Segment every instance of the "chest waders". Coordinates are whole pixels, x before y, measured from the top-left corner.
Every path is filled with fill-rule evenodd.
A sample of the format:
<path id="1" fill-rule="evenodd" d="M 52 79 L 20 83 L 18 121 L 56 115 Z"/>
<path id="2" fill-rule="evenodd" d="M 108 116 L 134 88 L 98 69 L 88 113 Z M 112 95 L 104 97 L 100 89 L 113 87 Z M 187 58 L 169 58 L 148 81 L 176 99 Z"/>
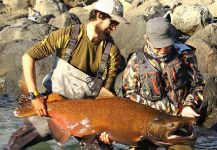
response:
<path id="1" fill-rule="evenodd" d="M 72 38 L 70 40 L 67 48 L 66 53 L 63 59 L 60 58 L 55 55 L 53 58 L 53 63 L 51 72 L 44 78 L 43 83 L 43 84 L 46 88 L 47 92 L 54 92 L 59 94 L 69 99 L 78 99 L 90 97 L 95 97 L 98 95 L 103 83 L 103 79 L 102 78 L 104 70 L 105 69 L 112 44 L 109 41 L 107 44 L 101 60 L 101 64 L 97 72 L 96 78 L 88 75 L 82 71 L 68 63 L 70 59 L 75 46 L 78 40 L 78 36 L 80 27 L 79 25 L 76 25 L 72 34 Z"/>
<path id="2" fill-rule="evenodd" d="M 53 57 L 53 63 L 51 72 L 44 78 L 43 83 L 46 88 L 47 92 L 56 92 L 66 97 L 66 98 L 70 98 L 77 99 L 75 98 L 93 97 L 97 96 L 102 86 L 103 81 L 102 77 L 104 69 L 105 69 L 112 44 L 109 41 L 107 44 L 101 60 L 101 65 L 97 73 L 96 77 L 92 77 L 79 70 L 68 63 L 75 46 L 78 40 L 78 36 L 80 28 L 80 25 L 75 25 L 74 32 L 73 30 L 72 37 L 69 42 L 65 57 L 62 59 L 58 58 L 57 56 Z M 10 150 L 19 150 L 23 149 L 40 142 L 52 139 L 48 125 L 47 120 L 49 118 L 36 116 L 32 116 L 30 117 L 24 118 L 23 124 L 19 128 L 10 138 L 6 148 Z"/>

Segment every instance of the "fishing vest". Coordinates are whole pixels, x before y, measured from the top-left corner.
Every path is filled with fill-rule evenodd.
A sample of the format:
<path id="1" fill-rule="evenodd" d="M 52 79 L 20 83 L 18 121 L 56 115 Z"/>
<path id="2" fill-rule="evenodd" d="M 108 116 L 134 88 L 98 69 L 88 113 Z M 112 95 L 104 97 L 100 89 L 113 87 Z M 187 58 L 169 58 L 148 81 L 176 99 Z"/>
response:
<path id="1" fill-rule="evenodd" d="M 179 45 L 174 45 L 174 50 L 176 50 L 174 53 L 172 58 L 166 63 L 165 62 L 165 67 L 161 71 L 159 70 L 150 63 L 149 59 L 154 59 L 153 57 L 142 49 L 138 49 L 136 53 L 139 65 L 139 74 L 141 86 L 140 92 L 142 96 L 146 99 L 154 102 L 157 101 L 164 99 L 166 97 L 168 97 L 174 101 L 178 101 L 178 99 L 176 93 L 178 90 L 190 84 L 189 77 L 189 76 L 186 70 L 186 65 L 183 61 L 181 56 L 183 51 L 187 51 L 192 50 L 188 47 L 183 45 L 185 44 L 177 44 Z"/>
<path id="2" fill-rule="evenodd" d="M 74 28 L 71 39 L 69 41 L 66 51 L 66 53 L 62 59 L 56 56 L 56 53 L 53 57 L 52 66 L 51 72 L 44 78 L 42 82 L 46 89 L 46 92 L 52 92 L 57 93 L 69 99 L 78 99 L 90 97 L 95 97 L 98 95 L 103 83 L 103 73 L 106 67 L 112 44 L 112 43 L 108 41 L 106 45 L 105 50 L 102 56 L 100 66 L 95 77 L 90 76 L 75 67 L 69 63 L 72 53 L 78 40 L 78 36 L 80 31 L 80 26 L 78 23 Z"/>

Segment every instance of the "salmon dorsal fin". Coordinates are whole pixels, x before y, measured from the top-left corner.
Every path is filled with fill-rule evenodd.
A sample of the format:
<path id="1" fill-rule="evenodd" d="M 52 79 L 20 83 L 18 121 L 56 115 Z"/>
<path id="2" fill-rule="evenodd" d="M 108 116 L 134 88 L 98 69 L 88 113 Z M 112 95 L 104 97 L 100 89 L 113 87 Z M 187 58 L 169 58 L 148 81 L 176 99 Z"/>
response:
<path id="1" fill-rule="evenodd" d="M 63 145 L 71 136 L 70 132 L 65 129 L 60 125 L 52 119 L 48 119 L 48 125 L 52 136 L 58 143 L 58 145 Z"/>
<path id="2" fill-rule="evenodd" d="M 115 97 L 115 95 L 111 92 L 105 88 L 103 87 L 102 87 L 99 93 L 99 95 L 94 99 L 99 99 L 108 98 Z"/>
<path id="3" fill-rule="evenodd" d="M 22 94 L 27 96 L 28 94 L 28 89 L 26 84 L 25 81 L 21 80 L 19 80 L 18 83 L 19 86 Z"/>
<path id="4" fill-rule="evenodd" d="M 60 95 L 56 93 L 52 93 L 48 95 L 48 97 L 47 102 L 51 102 L 59 100 L 63 100 L 65 98 Z"/>
<path id="5" fill-rule="evenodd" d="M 14 112 L 14 116 L 17 117 L 26 117 L 36 115 L 36 112 L 32 105 L 30 100 L 28 98 L 28 91 L 25 81 L 21 80 L 19 80 L 18 84 L 20 88 L 21 92 L 21 96 L 20 94 L 18 101 L 17 102 L 17 107 Z"/>

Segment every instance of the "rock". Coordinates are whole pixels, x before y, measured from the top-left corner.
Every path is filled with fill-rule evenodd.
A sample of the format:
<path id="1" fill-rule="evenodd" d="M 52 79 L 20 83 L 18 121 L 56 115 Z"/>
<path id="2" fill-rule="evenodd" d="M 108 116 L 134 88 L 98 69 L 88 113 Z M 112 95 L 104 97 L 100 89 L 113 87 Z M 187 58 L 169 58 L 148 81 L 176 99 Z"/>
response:
<path id="1" fill-rule="evenodd" d="M 208 113 L 209 114 L 214 111 L 215 108 L 216 110 L 217 106 L 217 96 L 216 98 L 217 92 L 217 76 L 212 76 L 207 79 L 205 84 L 206 84 L 205 88 L 204 89 L 204 100 L 207 101 L 209 106 L 207 111 Z"/>
<path id="2" fill-rule="evenodd" d="M 0 10 L 6 6 L 2 3 L 0 3 Z"/>
<path id="3" fill-rule="evenodd" d="M 196 55 L 198 62 L 199 68 L 204 76 L 204 77 L 208 78 L 208 77 L 217 75 L 217 46 L 216 42 L 217 38 L 217 24 L 211 24 L 207 26 L 207 27 L 196 32 L 193 36 L 188 39 L 186 43 L 196 48 Z"/>
<path id="4" fill-rule="evenodd" d="M 125 1 L 130 3 L 131 5 L 132 3 L 132 2 L 135 0 L 125 0 Z"/>
<path id="5" fill-rule="evenodd" d="M 3 29 L 0 33 L 0 42 L 7 42 L 15 40 L 23 39 L 24 40 L 28 39 L 29 40 L 40 40 L 42 39 L 48 34 L 52 31 L 56 30 L 56 28 L 52 26 L 45 24 L 32 24 L 28 25 L 28 24 L 21 24 L 19 19 L 17 23 L 20 26 L 8 26 Z"/>
<path id="6" fill-rule="evenodd" d="M 87 23 L 89 19 L 89 14 L 90 10 L 87 10 L 81 7 L 74 7 L 76 8 L 71 8 L 69 11 L 69 13 L 72 13 L 76 15 L 77 17 L 78 15 L 78 17 L 82 23 Z"/>
<path id="7" fill-rule="evenodd" d="M 0 76 L 0 95 L 4 94 L 5 92 L 5 81 L 6 79 L 5 78 L 7 77 L 3 76 Z"/>
<path id="8" fill-rule="evenodd" d="M 128 56 L 139 48 L 143 47 L 145 43 L 144 37 L 145 31 L 146 22 L 141 15 L 137 17 L 129 18 L 130 24 L 131 25 L 121 24 L 117 27 L 117 30 L 112 33 L 113 38 L 115 42 L 119 48 L 124 58 L 123 59 L 120 68 L 122 70 L 125 68 Z M 115 90 L 117 94 L 122 85 L 122 73 L 120 73 L 117 78 L 115 84 Z"/>
<path id="9" fill-rule="evenodd" d="M 31 7 L 34 7 L 36 2 L 36 0 L 29 0 L 30 2 L 29 3 Z"/>
<path id="10" fill-rule="evenodd" d="M 206 85 L 204 89 L 204 100 L 207 101 L 208 105 L 207 112 L 208 116 L 204 123 L 204 126 L 210 128 L 211 128 L 217 131 L 217 96 L 216 98 L 217 92 L 217 76 L 213 76 L 209 78 L 208 78 L 206 82 Z"/>
<path id="11" fill-rule="evenodd" d="M 141 48 L 144 44 L 145 43 L 144 38 L 146 22 L 141 15 L 137 17 L 129 18 L 130 24 L 131 25 L 121 24 L 117 27 L 117 30 L 112 33 L 115 43 L 117 44 L 121 52 L 125 59 L 129 56 L 130 53 L 134 52 L 139 48 Z"/>
<path id="12" fill-rule="evenodd" d="M 131 17 L 129 18 L 136 16 L 143 16 L 146 21 L 150 19 L 155 17 L 162 16 L 166 13 L 166 9 L 164 9 L 163 5 L 156 0 L 152 0 L 154 1 L 145 1 L 143 2 L 142 0 L 142 4 L 141 4 L 137 6 L 133 6 L 133 5 L 132 3 L 131 7 L 125 14 L 126 17 Z"/>
<path id="13" fill-rule="evenodd" d="M 4 89 L 4 93 L 11 95 L 18 95 L 19 91 L 18 84 L 18 80 L 23 79 L 22 72 L 22 66 L 21 59 L 26 50 L 33 46 L 34 44 L 38 42 L 39 41 L 23 40 L 16 40 L 12 41 L 3 43 L 0 43 L 0 54 L 1 52 L 0 59 L 0 64 L 1 68 L 0 73 L 0 77 L 5 77 Z M 51 67 L 51 65 L 50 67 L 51 61 L 50 57 L 47 58 L 39 62 L 36 62 L 36 68 L 37 82 L 39 86 L 38 86 L 40 91 L 44 90 L 42 85 L 41 84 L 43 78 L 49 71 Z M 13 54 L 17 53 L 16 54 L 16 55 Z"/>
<path id="14" fill-rule="evenodd" d="M 28 48 L 36 42 L 33 41 L 11 41 L 13 42 L 0 43 L 1 54 L 0 57 L 0 64 L 1 68 L 0 72 L 0 76 L 4 76 L 5 78 L 4 89 L 4 93 L 10 94 L 14 95 L 18 93 L 18 79 L 21 79 L 22 72 L 21 69 L 21 57 L 26 49 Z M 15 54 L 16 52 L 16 56 Z"/>
<path id="15" fill-rule="evenodd" d="M 12 7 L 23 8 L 27 8 L 29 5 L 29 0 L 3 0 L 3 4 L 8 5 Z"/>
<path id="16" fill-rule="evenodd" d="M 171 22 L 176 28 L 180 30 L 184 33 L 190 35 L 191 35 L 196 31 L 197 31 L 202 28 L 203 28 L 210 23 L 211 23 L 212 19 L 212 17 L 207 7 L 206 6 L 198 5 L 182 5 L 177 7 L 176 7 L 174 11 L 171 16 Z"/>
<path id="17" fill-rule="evenodd" d="M 41 16 L 39 16 L 36 20 L 37 23 L 42 24 L 47 23 L 53 18 L 55 18 L 55 16 L 51 14 L 47 15 Z"/>
<path id="18" fill-rule="evenodd" d="M 40 12 L 41 16 L 52 14 L 57 17 L 58 16 L 67 11 L 67 9 L 65 5 L 61 2 L 59 1 L 61 0 L 36 0 L 36 5 L 35 3 L 34 10 L 35 10 L 39 12 Z"/>
<path id="19" fill-rule="evenodd" d="M 63 2 L 67 5 L 71 7 L 83 7 L 91 4 L 97 1 L 98 0 L 63 0 Z"/>
<path id="20" fill-rule="evenodd" d="M 143 0 L 132 0 L 131 3 L 131 9 L 134 8 L 135 8 L 143 4 L 144 3 L 146 2 Z"/>
<path id="21" fill-rule="evenodd" d="M 209 10 L 213 17 L 217 17 L 217 8 L 216 10 L 217 6 L 217 1 L 215 1 L 215 2 L 207 6 L 209 9 Z"/>
<path id="22" fill-rule="evenodd" d="M 49 24 L 58 28 L 61 28 L 76 24 L 80 24 L 81 22 L 80 20 L 75 14 L 66 12 L 66 13 L 63 14 L 57 17 L 50 20 L 49 23 Z"/>

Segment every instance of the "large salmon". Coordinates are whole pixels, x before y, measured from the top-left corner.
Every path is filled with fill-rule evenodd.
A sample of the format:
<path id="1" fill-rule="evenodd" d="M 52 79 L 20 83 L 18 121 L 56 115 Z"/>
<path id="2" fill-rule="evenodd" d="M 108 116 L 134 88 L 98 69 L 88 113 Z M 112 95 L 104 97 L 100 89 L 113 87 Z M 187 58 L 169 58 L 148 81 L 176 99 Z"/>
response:
<path id="1" fill-rule="evenodd" d="M 52 93 L 48 96 L 47 105 L 48 114 L 50 118 L 48 122 L 51 133 L 54 139 L 61 144 L 64 144 L 71 136 L 80 137 L 84 137 L 90 135 L 97 135 L 105 131 L 108 133 L 111 140 L 120 143 L 131 145 L 136 145 L 139 141 L 148 139 L 159 145 L 171 145 L 185 142 L 196 139 L 192 126 L 196 120 L 192 118 L 187 118 L 175 116 L 171 116 L 164 113 L 143 105 L 124 98 L 114 96 L 105 98 L 94 99 L 72 100 L 65 99 L 60 95 Z M 27 90 L 24 83 L 20 82 L 22 94 L 19 101 L 19 106 L 15 112 L 15 116 L 20 117 L 24 117 L 36 115 L 35 109 L 31 105 L 26 96 Z"/>

